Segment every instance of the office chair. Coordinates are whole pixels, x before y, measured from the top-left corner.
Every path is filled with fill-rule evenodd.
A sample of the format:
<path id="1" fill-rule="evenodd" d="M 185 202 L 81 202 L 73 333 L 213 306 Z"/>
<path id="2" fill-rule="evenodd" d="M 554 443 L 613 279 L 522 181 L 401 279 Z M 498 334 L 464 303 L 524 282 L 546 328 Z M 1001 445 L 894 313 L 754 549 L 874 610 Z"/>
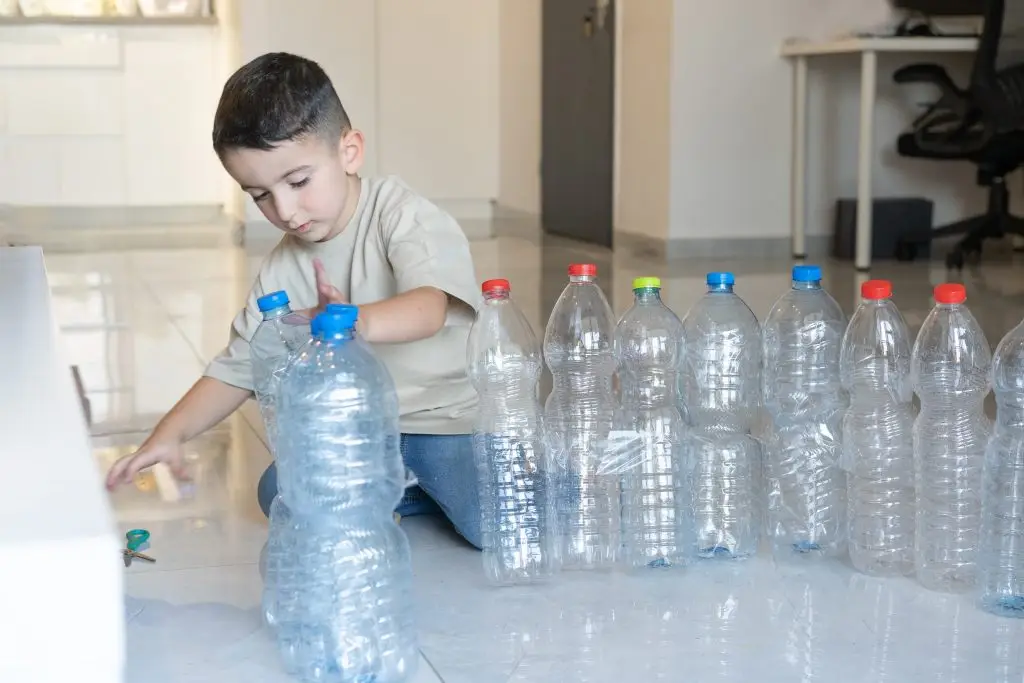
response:
<path id="1" fill-rule="evenodd" d="M 929 83 L 938 87 L 941 93 L 940 99 L 914 123 L 913 131 L 898 137 L 897 150 L 901 156 L 926 159 L 969 161 L 977 165 L 977 184 L 989 188 L 987 213 L 934 229 L 927 240 L 964 235 L 945 259 L 950 269 L 962 269 L 968 255 L 980 256 L 983 240 L 1013 235 L 1024 235 L 1024 219 L 1010 214 L 1006 176 L 1024 165 L 1024 0 L 987 0 L 982 31 L 968 87 L 960 90 L 943 67 L 935 64 L 916 64 L 899 69 L 893 76 L 897 83 Z M 914 260 L 920 241 L 900 240 L 896 256 L 901 260 Z"/>

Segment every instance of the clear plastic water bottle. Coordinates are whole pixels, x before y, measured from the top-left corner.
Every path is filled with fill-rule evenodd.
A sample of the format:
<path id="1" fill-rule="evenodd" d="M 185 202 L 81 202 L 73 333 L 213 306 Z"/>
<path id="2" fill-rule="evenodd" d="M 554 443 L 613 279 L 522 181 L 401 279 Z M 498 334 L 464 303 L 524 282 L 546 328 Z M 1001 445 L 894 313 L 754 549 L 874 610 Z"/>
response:
<path id="1" fill-rule="evenodd" d="M 760 329 L 756 316 L 734 290 L 735 276 L 727 272 L 712 272 L 707 275 L 707 292 L 689 311 L 683 320 L 684 358 L 682 381 L 684 400 L 690 423 L 692 456 L 694 460 L 693 491 L 697 554 L 705 558 L 742 558 L 756 554 L 760 540 L 763 517 L 761 497 L 762 446 L 750 433 L 759 422 L 762 360 Z"/>
<path id="2" fill-rule="evenodd" d="M 766 471 L 768 479 L 768 530 L 776 557 L 807 556 L 840 557 L 847 552 L 846 479 L 840 465 L 843 414 L 848 404 L 840 379 L 839 358 L 847 321 L 838 303 L 822 288 L 820 267 L 798 265 L 792 269 L 792 288 L 774 304 L 763 325 L 764 375 L 764 404 L 771 421 L 766 439 Z"/>
<path id="3" fill-rule="evenodd" d="M 916 495 L 917 499 L 915 566 L 918 581 L 929 589 L 948 592 L 964 592 L 975 586 L 981 521 L 982 474 L 985 450 L 992 427 L 984 412 L 984 401 L 990 389 L 989 378 L 992 357 L 989 344 L 980 326 L 965 304 L 966 292 L 961 284 L 940 284 L 934 290 L 935 306 L 924 321 L 913 348 L 911 371 L 913 387 L 920 400 L 920 411 L 914 425 Z"/>
<path id="4" fill-rule="evenodd" d="M 254 390 L 264 424 L 269 449 L 273 456 L 275 443 L 277 394 L 281 378 L 290 358 L 310 337 L 310 320 L 291 310 L 288 295 L 283 291 L 277 291 L 258 298 L 257 305 L 263 317 L 250 342 L 250 351 Z"/>
<path id="5" fill-rule="evenodd" d="M 398 401 L 394 385 L 368 346 L 353 339 L 358 309 L 353 307 L 317 317 L 318 340 L 304 348 L 289 366 L 281 384 L 279 411 L 280 424 L 277 459 L 280 496 L 287 504 L 293 518 L 282 534 L 289 558 L 279 570 L 276 633 L 287 671 L 304 681 L 339 683 L 400 683 L 412 679 L 418 662 L 411 590 L 412 576 L 408 541 L 391 514 L 406 487 L 399 446 Z"/>
<path id="6" fill-rule="evenodd" d="M 688 429 L 680 407 L 679 372 L 683 357 L 683 327 L 681 321 L 661 300 L 661 281 L 653 276 L 633 280 L 634 303 L 620 319 L 615 332 L 615 352 L 618 365 L 620 403 L 612 431 L 628 435 L 626 442 L 636 435 L 643 445 L 638 451 L 622 455 L 613 467 L 621 476 L 622 522 L 626 563 L 633 567 L 682 567 L 693 552 L 693 532 L 689 475 L 690 471 L 687 460 Z"/>
<path id="7" fill-rule="evenodd" d="M 865 574 L 881 576 L 910 575 L 913 571 L 914 527 L 915 519 L 913 427 L 914 418 L 913 395 L 910 379 L 911 341 L 907 325 L 892 299 L 892 285 L 889 281 L 871 280 L 861 285 L 862 302 L 853 315 L 843 339 L 840 364 L 843 387 L 848 392 L 849 404 L 843 422 L 843 453 L 841 463 L 847 474 L 849 517 L 849 554 L 854 567 Z"/>
<path id="8" fill-rule="evenodd" d="M 479 409 L 474 434 L 474 449 L 480 481 L 484 569 L 489 582 L 499 585 L 532 583 L 549 579 L 557 570 L 557 534 L 553 492 L 554 474 L 545 450 L 543 418 L 536 388 L 543 368 L 540 345 L 528 321 L 510 297 L 510 283 L 503 278 L 483 282 L 483 305 L 470 332 L 468 347 L 468 374 L 478 393 Z"/>
<path id="9" fill-rule="evenodd" d="M 574 264 L 569 267 L 569 282 L 554 306 L 546 327 L 544 342 L 544 357 L 553 377 L 553 387 L 545 405 L 545 420 L 552 459 L 558 467 L 557 486 L 558 523 L 560 536 L 559 553 L 563 569 L 586 569 L 611 567 L 621 558 L 620 495 L 618 476 L 605 472 L 604 462 L 614 411 L 612 384 L 615 367 L 613 337 L 615 325 L 612 312 L 603 292 L 596 283 L 597 269 L 594 264 Z"/>
<path id="10" fill-rule="evenodd" d="M 993 433 L 987 447 L 983 475 L 982 528 L 979 557 L 980 604 L 983 609 L 997 615 L 1024 618 L 1024 323 L 1020 323 L 1005 336 L 996 349 L 992 369 L 992 381 L 997 403 L 997 416 Z"/>

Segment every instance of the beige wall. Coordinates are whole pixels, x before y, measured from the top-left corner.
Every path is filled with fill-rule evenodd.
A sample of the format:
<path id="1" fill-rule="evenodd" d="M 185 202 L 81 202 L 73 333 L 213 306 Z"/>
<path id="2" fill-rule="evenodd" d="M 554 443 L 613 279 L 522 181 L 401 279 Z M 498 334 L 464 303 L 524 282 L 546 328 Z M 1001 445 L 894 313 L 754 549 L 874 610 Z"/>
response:
<path id="1" fill-rule="evenodd" d="M 499 36 L 500 49 L 499 58 L 499 118 L 500 124 L 498 202 L 502 206 L 530 213 L 540 213 L 541 99 L 541 0 L 499 0 L 500 19 Z"/>

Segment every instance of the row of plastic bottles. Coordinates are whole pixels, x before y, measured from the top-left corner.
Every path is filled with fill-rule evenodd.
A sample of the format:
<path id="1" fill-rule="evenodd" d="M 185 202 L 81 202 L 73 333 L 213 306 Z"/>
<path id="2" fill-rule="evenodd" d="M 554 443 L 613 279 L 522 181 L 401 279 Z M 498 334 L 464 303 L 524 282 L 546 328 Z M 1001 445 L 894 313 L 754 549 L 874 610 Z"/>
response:
<path id="1" fill-rule="evenodd" d="M 692 557 L 745 557 L 756 553 L 765 527 L 777 557 L 849 556 L 858 571 L 879 575 L 916 574 L 921 584 L 936 590 L 965 591 L 980 582 L 986 609 L 1024 615 L 1024 326 L 1014 329 L 998 348 L 994 374 L 1000 421 L 992 440 L 982 404 L 988 391 L 991 354 L 985 336 L 965 305 L 962 285 L 941 285 L 935 292 L 936 304 L 911 348 L 909 329 L 891 299 L 891 284 L 871 280 L 862 287 L 863 301 L 848 324 L 838 304 L 822 289 L 819 267 L 795 266 L 792 288 L 775 303 L 762 326 L 735 291 L 732 273 L 709 273 L 706 293 L 681 320 L 662 302 L 656 277 L 634 281 L 635 303 L 615 325 L 592 265 L 573 265 L 569 283 L 553 309 L 541 348 L 524 316 L 512 302 L 507 280 L 484 282 L 484 303 L 469 344 L 469 372 L 481 398 L 475 450 L 480 464 L 486 575 L 498 584 L 544 580 L 560 569 L 683 565 Z M 543 357 L 553 376 L 553 389 L 543 409 L 536 398 Z M 922 408 L 915 417 L 913 394 L 917 392 Z"/>
<path id="2" fill-rule="evenodd" d="M 391 515 L 407 484 L 400 453 L 398 396 L 389 373 L 355 332 L 358 310 L 356 306 L 334 305 L 311 321 L 291 311 L 286 293 L 276 291 L 257 300 L 264 318 L 250 343 L 255 391 L 277 467 L 279 493 L 271 505 L 268 541 L 261 561 L 264 577 L 263 618 L 275 633 L 286 671 L 309 683 L 401 683 L 412 679 L 419 660 L 413 619 L 412 576 L 408 540 Z"/>

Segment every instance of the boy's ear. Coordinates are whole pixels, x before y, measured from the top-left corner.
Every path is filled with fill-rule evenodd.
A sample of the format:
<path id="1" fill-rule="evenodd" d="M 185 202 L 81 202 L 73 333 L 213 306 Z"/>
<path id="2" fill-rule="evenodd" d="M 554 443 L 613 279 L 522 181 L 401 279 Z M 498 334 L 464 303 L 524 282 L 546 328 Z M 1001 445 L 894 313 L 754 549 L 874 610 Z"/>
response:
<path id="1" fill-rule="evenodd" d="M 339 141 L 339 152 L 345 172 L 349 175 L 356 175 L 361 168 L 364 158 L 364 138 L 362 133 L 358 130 L 352 129 L 343 134 Z"/>

